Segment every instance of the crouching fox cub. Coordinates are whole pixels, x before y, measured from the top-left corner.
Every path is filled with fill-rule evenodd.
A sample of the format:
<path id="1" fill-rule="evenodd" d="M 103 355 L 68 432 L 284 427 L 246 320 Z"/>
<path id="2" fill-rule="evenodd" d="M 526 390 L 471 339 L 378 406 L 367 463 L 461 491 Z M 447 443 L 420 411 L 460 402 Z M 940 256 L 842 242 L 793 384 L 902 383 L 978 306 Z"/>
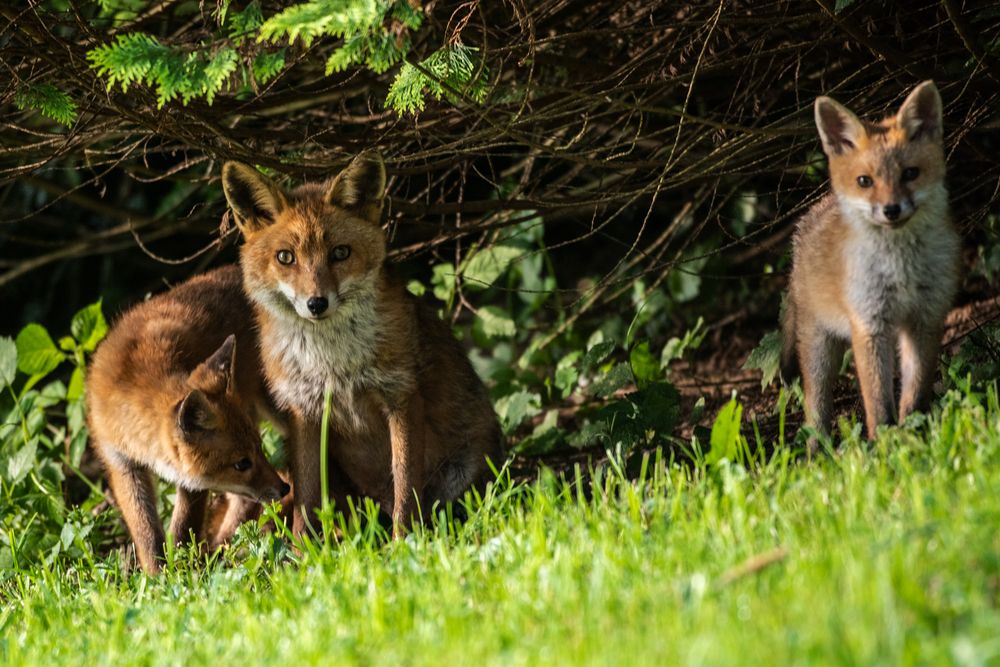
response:
<path id="1" fill-rule="evenodd" d="M 225 193 L 245 240 L 240 256 L 245 288 L 256 310 L 267 381 L 279 407 L 290 413 L 289 466 L 295 493 L 293 531 L 301 532 L 320 503 L 320 432 L 326 388 L 332 392 L 329 456 L 335 500 L 359 493 L 374 498 L 391 517 L 397 537 L 418 514 L 418 507 L 455 499 L 473 484 L 484 483 L 489 473 L 488 459 L 500 466 L 504 457 L 500 428 L 486 390 L 446 324 L 395 280 L 386 266 L 386 240 L 379 223 L 385 189 L 385 172 L 380 156 L 363 153 L 332 181 L 284 190 L 251 167 L 231 162 L 224 165 L 222 176 Z"/>
<path id="2" fill-rule="evenodd" d="M 877 426 L 928 407 L 936 371 L 944 319 L 958 287 L 960 240 L 950 220 L 945 179 L 941 99 L 933 82 L 926 81 L 915 88 L 895 115 L 875 124 L 860 121 L 852 112 L 826 96 L 815 100 L 815 118 L 828 162 L 833 192 L 814 205 L 799 222 L 795 236 L 789 296 L 783 322 L 782 375 L 787 381 L 799 367 L 803 376 L 807 422 L 825 431 L 832 419 L 832 387 L 848 342 L 852 347 L 865 410 L 867 433 L 873 438 Z M 898 351 L 902 387 L 897 410 L 894 395 L 894 367 Z"/>
<path id="3" fill-rule="evenodd" d="M 257 421 L 271 411 L 260 370 L 260 363 L 250 306 L 243 294 L 238 267 L 229 267 L 201 275 L 128 311 L 97 349 L 87 375 L 88 417 L 92 441 L 105 467 L 112 491 L 134 542 L 139 563 L 149 574 L 160 571 L 165 535 L 158 516 L 153 473 L 177 485 L 177 498 L 169 530 L 177 544 L 186 540 L 192 530 L 201 539 L 209 490 L 238 494 L 260 502 L 279 500 L 289 489 L 263 455 Z"/>

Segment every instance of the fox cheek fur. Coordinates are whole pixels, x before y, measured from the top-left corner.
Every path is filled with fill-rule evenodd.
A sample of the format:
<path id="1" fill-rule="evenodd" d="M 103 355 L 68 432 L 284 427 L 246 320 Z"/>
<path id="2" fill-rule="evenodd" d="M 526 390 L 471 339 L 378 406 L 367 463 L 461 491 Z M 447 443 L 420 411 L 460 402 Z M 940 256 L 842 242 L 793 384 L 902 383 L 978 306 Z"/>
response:
<path id="1" fill-rule="evenodd" d="M 832 423 L 832 390 L 845 348 L 852 346 L 865 410 L 867 433 L 873 438 L 877 426 L 929 407 L 944 320 L 958 286 L 959 238 L 950 220 L 945 182 L 941 100 L 934 83 L 927 81 L 914 88 L 896 114 L 877 124 L 861 122 L 851 111 L 826 96 L 816 99 L 815 120 L 829 164 L 832 192 L 817 203 L 799 220 L 794 238 L 789 293 L 782 324 L 782 376 L 786 381 L 799 370 L 802 374 L 807 422 L 824 432 Z M 897 408 L 893 386 L 897 354 L 902 387 Z"/>

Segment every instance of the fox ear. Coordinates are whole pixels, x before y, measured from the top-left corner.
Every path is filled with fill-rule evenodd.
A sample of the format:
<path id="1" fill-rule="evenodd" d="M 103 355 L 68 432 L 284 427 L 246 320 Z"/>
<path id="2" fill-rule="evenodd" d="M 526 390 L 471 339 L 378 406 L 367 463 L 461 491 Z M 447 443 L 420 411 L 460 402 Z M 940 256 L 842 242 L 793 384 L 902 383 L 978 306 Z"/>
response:
<path id="1" fill-rule="evenodd" d="M 328 204 L 355 212 L 369 220 L 377 222 L 382 211 L 386 179 L 385 167 L 381 155 L 376 151 L 367 151 L 356 156 L 348 166 L 329 184 L 324 199 Z"/>
<path id="2" fill-rule="evenodd" d="M 287 205 L 287 199 L 279 186 L 252 167 L 238 162 L 226 162 L 222 170 L 222 185 L 227 200 L 235 215 L 237 225 L 244 234 L 252 233 L 273 223 L 278 215 Z"/>
<path id="3" fill-rule="evenodd" d="M 897 123 L 906 133 L 910 141 L 924 138 L 932 140 L 940 140 L 943 134 L 942 103 L 940 95 L 933 81 L 928 80 L 918 85 L 909 95 L 900 108 L 897 114 Z"/>
<path id="4" fill-rule="evenodd" d="M 864 127 L 855 114 L 831 98 L 823 96 L 818 98 L 815 103 L 815 120 L 824 149 L 828 156 L 839 155 L 856 147 L 865 133 Z"/>
<path id="5" fill-rule="evenodd" d="M 233 371 L 235 364 L 235 337 L 232 333 L 225 340 L 219 348 L 207 359 L 196 367 L 189 377 L 189 385 L 210 393 L 218 393 L 231 391 Z"/>
<path id="6" fill-rule="evenodd" d="M 182 434 L 189 438 L 216 428 L 216 419 L 208 398 L 201 390 L 195 389 L 188 393 L 177 406 L 177 425 Z"/>

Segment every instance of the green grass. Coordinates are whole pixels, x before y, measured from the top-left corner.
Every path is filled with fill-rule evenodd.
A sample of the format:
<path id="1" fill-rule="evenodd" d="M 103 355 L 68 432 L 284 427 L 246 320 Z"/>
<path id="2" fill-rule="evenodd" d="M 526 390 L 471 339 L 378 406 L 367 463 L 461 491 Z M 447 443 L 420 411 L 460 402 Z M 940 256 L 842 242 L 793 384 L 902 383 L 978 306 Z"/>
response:
<path id="1" fill-rule="evenodd" d="M 870 445 L 849 433 L 835 454 L 797 460 L 782 449 L 764 461 L 687 466 L 651 459 L 637 479 L 628 479 L 613 465 L 597 471 L 592 497 L 546 473 L 529 485 L 502 484 L 464 524 L 442 521 L 402 542 L 386 542 L 381 529 L 364 522 L 349 524 L 343 541 L 294 557 L 280 540 L 248 530 L 226 561 L 197 567 L 181 559 L 159 578 L 123 573 L 118 556 L 50 569 L 35 567 L 3 573 L 0 657 L 5 665 L 116 664 L 387 664 L 391 665 L 684 664 L 710 665 L 787 664 L 1000 664 L 1000 415 L 995 390 L 983 395 L 949 393 L 933 417 L 908 428 L 887 429 Z"/>

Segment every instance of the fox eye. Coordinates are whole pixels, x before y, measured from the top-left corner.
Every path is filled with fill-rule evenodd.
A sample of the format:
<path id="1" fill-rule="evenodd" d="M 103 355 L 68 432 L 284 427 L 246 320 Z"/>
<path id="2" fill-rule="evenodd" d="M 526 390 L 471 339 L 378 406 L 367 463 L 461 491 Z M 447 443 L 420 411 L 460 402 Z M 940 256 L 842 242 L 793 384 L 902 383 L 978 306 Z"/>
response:
<path id="1" fill-rule="evenodd" d="M 351 250 L 350 246 L 346 245 L 339 245 L 334 247 L 331 253 L 332 260 L 341 261 L 346 259 L 350 256 Z"/>
<path id="2" fill-rule="evenodd" d="M 902 170 L 901 179 L 904 182 L 909 182 L 915 180 L 919 176 L 920 172 L 919 168 L 915 167 L 908 167 Z"/>
<path id="3" fill-rule="evenodd" d="M 864 188 L 868 188 L 872 187 L 874 183 L 872 178 L 867 175 L 862 175 L 857 178 L 857 182 L 860 187 Z"/>
<path id="4" fill-rule="evenodd" d="M 252 463 L 250 459 L 245 457 L 236 462 L 233 466 L 235 470 L 242 472 L 247 470 L 252 467 Z"/>
<path id="5" fill-rule="evenodd" d="M 283 265 L 290 265 L 295 262 L 295 257 L 293 252 L 286 249 L 282 249 L 277 252 L 276 257 L 277 261 Z"/>

